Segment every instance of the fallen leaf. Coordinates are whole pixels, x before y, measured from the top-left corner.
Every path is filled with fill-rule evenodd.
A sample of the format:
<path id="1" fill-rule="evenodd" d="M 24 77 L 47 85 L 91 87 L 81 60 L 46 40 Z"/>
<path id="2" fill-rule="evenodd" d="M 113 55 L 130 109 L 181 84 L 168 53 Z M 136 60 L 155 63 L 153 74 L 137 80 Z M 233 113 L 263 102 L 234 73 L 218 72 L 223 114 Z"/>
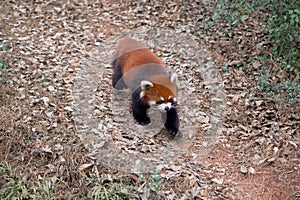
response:
<path id="1" fill-rule="evenodd" d="M 239 93 L 238 95 L 237 93 L 232 99 L 232 103 L 235 104 L 237 103 L 240 97 Z"/>
<path id="2" fill-rule="evenodd" d="M 213 178 L 212 181 L 218 184 L 223 184 L 223 180 L 217 178 Z"/>
<path id="3" fill-rule="evenodd" d="M 229 63 L 227 64 L 231 66 L 232 66 L 240 64 L 242 62 L 239 60 L 234 60 Z"/>
<path id="4" fill-rule="evenodd" d="M 83 164 L 80 166 L 79 166 L 78 170 L 81 171 L 82 171 L 94 165 L 95 164 L 89 163 L 87 164 Z"/>
<path id="5" fill-rule="evenodd" d="M 246 167 L 242 165 L 241 167 L 240 165 L 240 171 L 244 174 L 248 173 L 247 172 L 247 167 Z"/>

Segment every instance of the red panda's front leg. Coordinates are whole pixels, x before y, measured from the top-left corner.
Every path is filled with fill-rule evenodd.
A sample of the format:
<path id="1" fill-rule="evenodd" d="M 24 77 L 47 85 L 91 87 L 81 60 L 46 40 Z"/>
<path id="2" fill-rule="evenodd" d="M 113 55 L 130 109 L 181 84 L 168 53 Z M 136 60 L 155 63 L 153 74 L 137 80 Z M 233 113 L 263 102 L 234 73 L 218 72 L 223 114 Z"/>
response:
<path id="1" fill-rule="evenodd" d="M 147 110 L 151 107 L 148 104 L 144 103 L 140 97 L 140 94 L 142 90 L 140 88 L 138 89 L 137 89 L 133 92 L 131 98 L 132 102 L 132 106 L 131 104 L 134 119 L 140 124 L 142 125 L 146 125 L 150 123 L 151 121 L 147 114 Z"/>
<path id="2" fill-rule="evenodd" d="M 165 113 L 166 115 L 165 123 L 164 125 L 168 132 L 172 134 L 174 136 L 176 135 L 179 129 L 179 120 L 177 110 L 175 107 L 172 107 L 170 110 Z"/>

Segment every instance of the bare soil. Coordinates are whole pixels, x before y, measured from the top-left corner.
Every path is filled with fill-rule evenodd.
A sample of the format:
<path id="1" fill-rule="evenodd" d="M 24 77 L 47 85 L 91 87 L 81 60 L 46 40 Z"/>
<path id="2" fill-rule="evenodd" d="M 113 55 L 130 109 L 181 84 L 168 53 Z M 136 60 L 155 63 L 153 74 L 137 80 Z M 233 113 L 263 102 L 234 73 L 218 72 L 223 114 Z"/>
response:
<path id="1" fill-rule="evenodd" d="M 249 64 L 247 70 L 238 67 L 239 63 L 248 61 L 269 50 L 266 34 L 262 30 L 263 24 L 254 15 L 230 31 L 232 35 L 221 35 L 222 30 L 206 27 L 206 16 L 210 16 L 215 4 L 207 2 L 107 1 L 10 1 L 5 0 L 0 2 L 0 45 L 4 44 L 9 47 L 0 49 L 0 58 L 6 66 L 5 79 L 0 84 L 0 166 L 6 168 L 10 167 L 18 178 L 32 190 L 21 193 L 38 193 L 36 183 L 44 179 L 50 180 L 49 184 L 55 186 L 51 191 L 51 197 L 58 199 L 72 198 L 77 199 L 86 197 L 96 183 L 85 178 L 91 173 L 112 176 L 119 174 L 126 174 L 130 184 L 140 189 L 135 191 L 141 199 L 300 199 L 300 150 L 300 103 L 287 104 L 281 96 L 270 97 L 256 90 L 258 70 L 256 61 Z M 177 49 L 164 49 L 152 47 L 170 66 L 174 66 L 197 99 L 200 114 L 195 122 L 193 136 L 185 152 L 163 162 L 160 175 L 164 180 L 157 195 L 152 189 L 150 193 L 137 174 L 107 165 L 103 158 L 109 159 L 109 155 L 98 154 L 107 146 L 99 138 L 105 138 L 129 152 L 133 151 L 148 155 L 173 142 L 165 132 L 151 138 L 126 135 L 118 123 L 112 123 L 111 92 L 110 77 L 113 69 L 106 65 L 114 49 L 106 49 L 107 60 L 98 60 L 103 58 L 101 47 L 113 38 L 118 38 L 121 34 L 142 27 L 159 27 L 192 36 L 203 50 L 202 56 L 207 56 L 202 64 L 211 61 L 219 74 L 226 107 L 222 112 L 222 125 L 209 153 L 199 156 L 199 152 L 203 147 L 203 139 L 212 120 L 212 102 L 209 95 L 208 84 L 204 81 L 203 71 L 198 71 L 191 65 L 191 58 L 183 58 L 176 54 Z M 92 86 L 79 94 L 78 79 L 82 74 L 92 78 L 83 80 L 83 86 Z M 83 119 L 99 128 L 97 134 L 85 131 Z M 80 102 L 93 102 L 92 111 L 75 102 L 74 96 L 78 97 Z M 282 80 L 289 76 L 281 72 L 273 80 Z M 5 187 L 4 174 L 0 174 L 0 188 Z M 83 70 L 91 66 L 93 70 L 88 76 Z M 270 64 L 270 69 L 277 66 Z"/>

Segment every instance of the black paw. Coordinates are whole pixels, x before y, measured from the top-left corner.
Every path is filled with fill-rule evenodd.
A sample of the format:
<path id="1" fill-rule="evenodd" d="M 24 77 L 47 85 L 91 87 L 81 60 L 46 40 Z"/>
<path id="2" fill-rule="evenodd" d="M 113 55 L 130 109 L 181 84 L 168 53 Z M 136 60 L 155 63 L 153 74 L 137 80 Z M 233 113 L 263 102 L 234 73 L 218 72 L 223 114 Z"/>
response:
<path id="1" fill-rule="evenodd" d="M 174 136 L 178 133 L 179 127 L 179 120 L 177 112 L 178 111 L 174 108 L 170 109 L 166 114 L 165 124 L 165 128 L 166 128 L 168 132 Z M 165 117 L 165 115 L 163 115 L 163 120 Z"/>
<path id="2" fill-rule="evenodd" d="M 145 117 L 136 118 L 136 120 L 139 124 L 144 125 L 148 125 L 151 121 L 149 117 L 147 116 L 143 116 Z"/>
<path id="3" fill-rule="evenodd" d="M 172 124 L 169 123 L 165 124 L 165 127 L 170 134 L 172 134 L 172 136 L 176 136 L 176 135 L 178 132 L 178 128 L 177 124 Z"/>

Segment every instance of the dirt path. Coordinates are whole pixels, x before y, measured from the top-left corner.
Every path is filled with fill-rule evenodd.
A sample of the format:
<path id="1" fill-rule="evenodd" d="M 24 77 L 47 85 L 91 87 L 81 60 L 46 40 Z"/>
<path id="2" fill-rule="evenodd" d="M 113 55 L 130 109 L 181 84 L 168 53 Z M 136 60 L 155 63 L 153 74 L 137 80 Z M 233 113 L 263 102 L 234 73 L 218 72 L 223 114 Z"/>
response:
<path id="1" fill-rule="evenodd" d="M 192 4 L 169 2 L 164 3 L 150 2 L 98 2 L 32 1 L 24 2 L 2 1 L 0 8 L 0 15 L 3 21 L 0 27 L 0 45 L 9 46 L 0 50 L 0 58 L 7 68 L 5 82 L 0 82 L 0 129 L 1 169 L 16 168 L 15 177 L 21 177 L 21 182 L 28 185 L 27 191 L 21 190 L 22 196 L 35 191 L 36 186 L 44 177 L 51 189 L 51 194 L 58 198 L 72 197 L 76 198 L 85 197 L 95 183 L 86 177 L 91 173 L 110 177 L 118 172 L 129 174 L 140 198 L 183 199 L 292 199 L 299 198 L 300 165 L 299 160 L 299 105 L 291 106 L 261 98 L 254 98 L 255 66 L 251 65 L 247 73 L 233 63 L 245 55 L 239 53 L 239 37 L 224 37 L 216 38 L 217 31 L 213 34 L 207 29 L 201 29 L 201 16 L 211 12 L 211 5 L 204 6 L 205 2 Z M 112 89 L 110 83 L 112 71 L 110 61 L 116 42 L 126 34 L 147 43 L 153 51 L 159 55 L 168 66 L 179 74 L 182 85 L 181 90 L 180 115 L 184 137 L 178 141 L 172 141 L 165 132 L 158 134 L 156 123 L 151 127 L 139 131 L 131 118 L 123 118 L 129 111 L 121 108 L 119 97 Z M 145 182 L 140 181 L 142 174 L 129 172 L 149 172 L 159 170 L 159 176 L 165 180 L 159 189 L 158 198 L 153 188 L 149 189 L 152 179 Z M 253 24 L 249 30 L 258 31 Z M 243 36 L 243 41 L 251 40 Z M 5 182 L 0 182 L 0 187 L 4 186 Z M 249 49 L 256 51 L 250 44 Z M 150 136 L 142 133 L 149 132 Z"/>

